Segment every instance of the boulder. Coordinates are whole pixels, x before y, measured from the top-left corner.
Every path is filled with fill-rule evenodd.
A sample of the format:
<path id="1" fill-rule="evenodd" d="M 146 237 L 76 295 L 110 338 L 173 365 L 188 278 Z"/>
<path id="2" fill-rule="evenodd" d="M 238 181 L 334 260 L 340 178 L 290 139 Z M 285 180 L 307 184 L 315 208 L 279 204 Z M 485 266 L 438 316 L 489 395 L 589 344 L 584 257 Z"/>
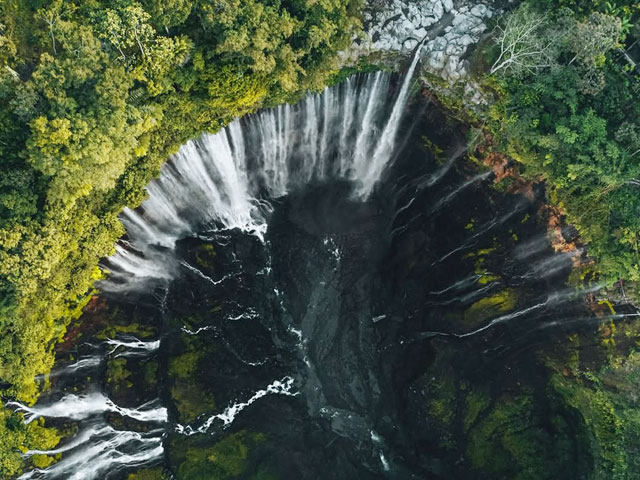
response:
<path id="1" fill-rule="evenodd" d="M 485 5 L 481 4 L 477 5 L 475 5 L 471 10 L 470 12 L 473 16 L 482 18 L 485 16 L 488 9 Z"/>
<path id="2" fill-rule="evenodd" d="M 428 64 L 431 69 L 436 70 L 440 70 L 444 68 L 446 59 L 444 52 L 440 51 L 436 51 L 431 53 Z"/>
<path id="3" fill-rule="evenodd" d="M 444 14 L 444 8 L 440 0 L 438 0 L 434 3 L 433 10 L 433 14 L 436 18 L 440 19 Z"/>

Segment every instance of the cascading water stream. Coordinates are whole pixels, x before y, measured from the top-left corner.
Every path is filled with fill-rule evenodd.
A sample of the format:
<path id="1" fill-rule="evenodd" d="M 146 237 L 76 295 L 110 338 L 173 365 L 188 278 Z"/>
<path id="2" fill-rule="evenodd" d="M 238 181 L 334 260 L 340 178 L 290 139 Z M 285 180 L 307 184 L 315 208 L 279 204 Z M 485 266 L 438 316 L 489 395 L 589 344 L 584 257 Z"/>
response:
<path id="1" fill-rule="evenodd" d="M 28 452 L 24 455 L 42 454 L 53 455 L 60 453 L 66 453 L 60 461 L 45 469 L 34 469 L 20 476 L 18 480 L 39 479 L 84 480 L 96 478 L 106 478 L 123 467 L 133 467 L 147 465 L 160 459 L 164 450 L 162 444 L 161 431 L 143 433 L 117 430 L 103 423 L 88 427 L 79 434 L 76 441 L 65 447 L 48 451 L 40 451 Z"/>
<path id="2" fill-rule="evenodd" d="M 163 429 L 157 429 L 168 421 L 168 412 L 157 399 L 134 408 L 119 407 L 102 392 L 94 391 L 82 394 L 69 393 L 53 403 L 38 404 L 32 407 L 16 402 L 8 402 L 7 406 L 23 413 L 27 424 L 41 418 L 80 422 L 81 428 L 77 434 L 52 450 L 31 450 L 22 454 L 26 458 L 36 455 L 64 455 L 61 460 L 45 469 L 36 468 L 20 476 L 19 480 L 35 479 L 84 480 L 103 477 L 119 472 L 121 468 L 148 465 L 158 461 L 163 454 L 162 437 Z M 80 371 L 89 375 L 110 356 L 141 357 L 151 355 L 159 346 L 159 341 L 142 341 L 126 336 L 121 339 L 108 339 L 101 345 L 91 346 L 103 350 L 106 355 L 94 354 L 53 372 L 52 376 L 59 377 L 71 376 Z M 115 414 L 156 428 L 145 433 L 116 429 L 107 423 L 105 414 Z"/>
<path id="3" fill-rule="evenodd" d="M 116 254 L 108 259 L 105 266 L 110 272 L 110 279 L 102 284 L 103 288 L 114 291 L 126 291 L 147 280 L 166 280 L 173 277 L 178 266 L 170 260 L 165 248 L 173 248 L 177 240 L 191 234 L 199 225 L 212 224 L 223 229 L 237 229 L 263 237 L 266 230 L 266 213 L 262 199 L 276 199 L 313 181 L 343 178 L 357 183 L 356 194 L 363 198 L 370 194 L 391 158 L 403 112 L 409 96 L 409 88 L 419 59 L 422 43 L 417 49 L 397 95 L 393 95 L 392 75 L 383 71 L 351 78 L 338 86 L 326 88 L 321 94 L 311 95 L 296 105 L 283 105 L 234 122 L 217 134 L 208 134 L 189 142 L 163 167 L 161 175 L 147 187 L 149 197 L 138 210 L 125 209 L 121 218 L 127 230 L 128 240 L 117 246 Z"/>

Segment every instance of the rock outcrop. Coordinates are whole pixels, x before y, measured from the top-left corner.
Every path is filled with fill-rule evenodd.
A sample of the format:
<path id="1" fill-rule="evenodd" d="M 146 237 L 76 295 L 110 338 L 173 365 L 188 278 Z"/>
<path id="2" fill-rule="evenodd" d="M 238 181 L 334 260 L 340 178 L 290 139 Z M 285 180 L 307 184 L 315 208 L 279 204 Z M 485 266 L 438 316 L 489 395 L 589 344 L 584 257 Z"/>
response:
<path id="1" fill-rule="evenodd" d="M 423 68 L 430 73 L 441 77 L 451 84 L 467 76 L 468 66 L 465 57 L 470 46 L 477 43 L 487 28 L 486 21 L 494 15 L 496 10 L 491 6 L 490 0 L 483 3 L 474 3 L 462 0 L 393 0 L 384 4 L 373 1 L 365 13 L 365 25 L 366 37 L 355 42 L 348 56 L 354 57 L 391 54 L 397 58 L 397 52 L 411 53 L 422 40 L 426 43 L 422 50 Z"/>

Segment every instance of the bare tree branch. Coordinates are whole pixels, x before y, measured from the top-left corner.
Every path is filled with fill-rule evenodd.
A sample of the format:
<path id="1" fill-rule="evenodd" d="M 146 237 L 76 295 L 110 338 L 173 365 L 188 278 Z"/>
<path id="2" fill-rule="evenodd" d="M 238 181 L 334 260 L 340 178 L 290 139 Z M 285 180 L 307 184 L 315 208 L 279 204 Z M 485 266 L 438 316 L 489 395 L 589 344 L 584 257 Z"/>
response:
<path id="1" fill-rule="evenodd" d="M 494 36 L 500 49 L 500 53 L 491 68 L 490 73 L 494 74 L 498 72 L 516 74 L 520 74 L 525 72 L 536 73 L 544 68 L 548 68 L 556 64 L 556 45 L 558 41 L 558 35 L 549 29 L 547 19 L 543 16 L 534 12 L 527 6 L 521 6 L 507 17 L 506 22 L 497 25 L 494 31 Z"/>

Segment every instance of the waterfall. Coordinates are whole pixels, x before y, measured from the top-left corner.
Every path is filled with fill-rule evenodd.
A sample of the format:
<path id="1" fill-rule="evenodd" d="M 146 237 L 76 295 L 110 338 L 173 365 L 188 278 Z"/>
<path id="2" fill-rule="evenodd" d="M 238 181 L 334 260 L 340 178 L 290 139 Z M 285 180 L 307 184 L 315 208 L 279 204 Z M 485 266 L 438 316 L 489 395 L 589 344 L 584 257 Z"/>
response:
<path id="1" fill-rule="evenodd" d="M 238 229 L 262 237 L 266 230 L 265 200 L 278 198 L 311 182 L 333 179 L 345 179 L 354 182 L 356 195 L 364 198 L 371 194 L 391 158 L 409 94 L 411 81 L 419 59 L 421 44 L 395 95 L 390 73 L 382 72 L 353 76 L 339 85 L 326 88 L 322 93 L 309 95 L 296 105 L 282 105 L 236 121 L 216 134 L 206 134 L 185 144 L 162 169 L 160 177 L 150 183 L 147 189 L 149 197 L 137 211 L 126 209 L 120 217 L 127 230 L 128 241 L 120 242 L 114 255 L 104 262 L 103 267 L 110 272 L 109 280 L 101 284 L 106 289 L 126 291 L 150 279 L 163 281 L 173 278 L 179 266 L 168 254 L 177 241 L 205 225 L 220 229 Z"/>
<path id="2" fill-rule="evenodd" d="M 39 403 L 34 406 L 28 406 L 16 401 L 7 402 L 6 406 L 24 414 L 24 422 L 28 424 L 40 418 L 69 420 L 80 423 L 80 431 L 51 450 L 29 450 L 22 455 L 26 458 L 36 455 L 63 455 L 62 459 L 45 469 L 36 468 L 23 474 L 19 479 L 86 480 L 114 475 L 122 469 L 154 464 L 161 460 L 164 451 L 162 443 L 163 428 L 159 428 L 168 422 L 168 412 L 158 399 L 145 403 L 136 408 L 122 407 L 116 404 L 102 392 L 92 391 L 83 394 L 68 393 L 53 403 Z M 52 373 L 56 376 L 72 375 L 81 370 L 94 370 L 111 358 L 122 356 L 131 357 L 141 357 L 150 355 L 158 349 L 160 341 L 142 341 L 132 336 L 124 336 L 120 339 L 107 339 L 102 344 L 93 346 L 101 349 L 102 353 L 82 358 L 74 363 Z M 114 414 L 146 424 L 145 433 L 136 431 L 115 429 L 107 423 L 107 414 Z"/>
<path id="3" fill-rule="evenodd" d="M 18 480 L 26 480 L 34 478 L 64 480 L 85 480 L 95 478 L 105 478 L 105 475 L 113 475 L 122 468 L 139 467 L 156 463 L 161 459 L 164 452 L 160 430 L 147 433 L 117 430 L 101 422 L 84 429 L 73 442 L 63 447 L 48 451 L 28 451 L 25 456 L 40 454 L 54 455 L 60 453 L 67 453 L 61 460 L 45 469 L 34 469 L 20 476 Z"/>
<path id="4" fill-rule="evenodd" d="M 16 411 L 22 411 L 25 415 L 25 422 L 29 423 L 41 417 L 50 418 L 64 418 L 74 420 L 82 420 L 95 415 L 112 412 L 143 422 L 150 422 L 165 423 L 168 417 L 167 409 L 158 405 L 159 401 L 153 401 L 136 408 L 126 408 L 118 406 L 102 393 L 93 393 L 84 395 L 69 394 L 52 404 L 29 407 L 17 402 L 8 402 L 7 406 L 16 407 Z"/>
<path id="5" fill-rule="evenodd" d="M 103 361 L 103 357 L 96 355 L 78 359 L 75 363 L 63 366 L 63 367 L 53 370 L 45 375 L 39 375 L 37 379 L 48 378 L 53 378 L 68 375 L 72 375 L 82 370 L 89 369 L 99 366 Z"/>
<path id="6" fill-rule="evenodd" d="M 365 199 L 371 194 L 391 159 L 420 52 L 419 47 L 405 76 L 396 83 L 388 72 L 355 75 L 340 84 L 309 95 L 299 103 L 278 106 L 235 121 L 215 134 L 206 134 L 185 144 L 162 168 L 160 176 L 147 186 L 148 199 L 137 210 L 125 209 L 120 217 L 128 236 L 117 244 L 115 254 L 103 263 L 110 277 L 100 285 L 106 290 L 124 292 L 149 287 L 149 282 L 167 283 L 180 272 L 199 277 L 217 286 L 236 273 L 214 278 L 173 254 L 176 242 L 205 228 L 220 232 L 237 230 L 263 239 L 272 208 L 270 202 L 311 184 L 335 180 L 346 180 L 353 183 L 356 198 Z M 50 467 L 27 472 L 20 478 L 81 479 L 99 478 L 125 468 L 154 464 L 163 456 L 162 436 L 168 427 L 168 412 L 157 399 L 135 408 L 120 407 L 104 393 L 91 388 L 86 393 L 68 393 L 55 402 L 29 406 L 13 401 L 7 405 L 24 414 L 25 424 L 41 418 L 80 421 L 83 428 L 72 438 L 49 451 L 29 451 L 24 456 L 64 454 L 62 459 Z M 268 395 L 296 396 L 293 377 L 285 376 L 207 418 L 198 419 L 191 425 L 173 425 L 174 432 L 189 435 L 229 426 L 241 411 Z M 106 340 L 100 346 L 105 355 L 80 361 L 68 368 L 69 372 L 98 367 L 109 357 L 143 357 L 154 354 L 161 344 L 159 340 L 141 340 L 129 335 Z M 143 423 L 153 429 L 147 433 L 112 428 L 106 421 L 110 413 Z M 251 310 L 227 316 L 232 323 L 257 315 Z M 238 359 L 251 367 L 262 363 L 245 361 L 236 353 Z M 209 327 L 185 332 L 194 335 Z"/>
<path id="7" fill-rule="evenodd" d="M 404 109 L 408 96 L 410 84 L 424 43 L 424 39 L 417 48 L 409 69 L 405 77 L 399 94 L 394 106 L 390 117 L 375 148 L 373 156 L 373 165 L 367 168 L 365 172 L 360 172 L 363 178 L 362 193 L 368 194 L 382 173 L 394 150 L 396 137 Z"/>

